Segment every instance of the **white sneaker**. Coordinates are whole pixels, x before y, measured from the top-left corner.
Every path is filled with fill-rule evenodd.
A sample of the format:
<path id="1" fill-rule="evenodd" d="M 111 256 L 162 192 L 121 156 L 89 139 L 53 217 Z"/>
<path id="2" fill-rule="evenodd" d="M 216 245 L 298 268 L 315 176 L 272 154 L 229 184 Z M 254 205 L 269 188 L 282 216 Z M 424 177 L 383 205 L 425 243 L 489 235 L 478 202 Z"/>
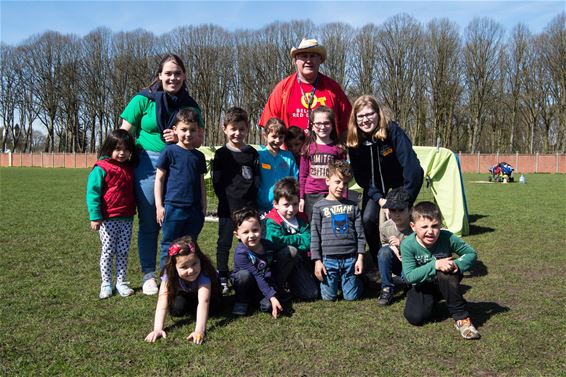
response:
<path id="1" fill-rule="evenodd" d="M 133 289 L 129 287 L 129 282 L 120 282 L 116 284 L 116 289 L 120 295 L 120 296 L 125 297 L 130 296 L 134 294 L 134 290 Z"/>
<path id="2" fill-rule="evenodd" d="M 159 289 L 158 288 L 155 278 L 152 277 L 144 281 L 142 288 L 142 290 L 143 294 L 148 295 L 155 295 L 157 294 Z"/>
<path id="3" fill-rule="evenodd" d="M 100 300 L 101 299 L 105 299 L 111 297 L 113 292 L 112 291 L 112 287 L 111 283 L 102 283 L 99 295 Z"/>

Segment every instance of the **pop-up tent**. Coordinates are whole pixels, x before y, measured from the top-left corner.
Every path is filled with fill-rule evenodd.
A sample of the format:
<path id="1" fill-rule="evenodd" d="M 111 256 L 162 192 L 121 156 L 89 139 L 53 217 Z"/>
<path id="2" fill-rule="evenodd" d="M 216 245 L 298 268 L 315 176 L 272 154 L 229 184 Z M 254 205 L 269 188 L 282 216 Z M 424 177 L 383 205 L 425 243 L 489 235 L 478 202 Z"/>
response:
<path id="1" fill-rule="evenodd" d="M 469 227 L 467 205 L 463 181 L 458 156 L 450 150 L 445 148 L 414 146 L 413 148 L 416 153 L 424 172 L 424 182 L 422 190 L 430 191 L 440 209 L 443 216 L 443 222 L 447 229 L 454 233 L 462 236 L 469 234 Z"/>
<path id="2" fill-rule="evenodd" d="M 439 207 L 443 216 L 443 222 L 445 227 L 452 232 L 458 235 L 467 235 L 469 231 L 468 213 L 464 188 L 458 156 L 448 149 L 444 148 L 413 146 L 424 172 L 424 183 L 420 193 L 426 192 L 424 196 L 430 192 L 434 200 Z M 202 147 L 198 149 L 204 153 L 206 158 L 209 169 L 205 178 L 210 180 L 210 163 L 213 157 L 215 151 L 218 147 Z M 350 188 L 361 192 L 361 189 L 355 182 Z"/>

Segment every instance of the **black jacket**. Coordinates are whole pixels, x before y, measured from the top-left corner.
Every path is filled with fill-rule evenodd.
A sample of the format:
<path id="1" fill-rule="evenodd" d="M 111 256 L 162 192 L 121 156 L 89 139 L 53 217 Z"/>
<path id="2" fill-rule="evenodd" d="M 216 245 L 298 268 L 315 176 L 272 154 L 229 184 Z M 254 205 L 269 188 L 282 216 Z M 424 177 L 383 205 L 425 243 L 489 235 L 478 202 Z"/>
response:
<path id="1" fill-rule="evenodd" d="M 363 133 L 357 148 L 348 148 L 350 161 L 356 181 L 364 190 L 364 194 L 368 196 L 377 202 L 380 198 L 384 198 L 390 189 L 404 187 L 411 197 L 411 204 L 415 201 L 421 188 L 424 174 L 409 138 L 396 122 L 389 122 L 388 127 L 388 138 L 383 141 L 368 140 Z"/>

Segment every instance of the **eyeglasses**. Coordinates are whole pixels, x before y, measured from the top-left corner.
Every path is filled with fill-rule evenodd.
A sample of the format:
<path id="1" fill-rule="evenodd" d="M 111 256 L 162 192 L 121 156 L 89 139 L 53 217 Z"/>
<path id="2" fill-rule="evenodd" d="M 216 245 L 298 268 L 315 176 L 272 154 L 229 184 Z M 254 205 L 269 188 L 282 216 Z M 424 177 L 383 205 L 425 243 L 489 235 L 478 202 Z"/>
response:
<path id="1" fill-rule="evenodd" d="M 331 124 L 331 122 L 330 121 L 327 121 L 323 122 L 315 122 L 311 123 L 314 124 L 312 125 L 318 128 L 321 128 L 326 126 L 330 126 Z"/>
<path id="2" fill-rule="evenodd" d="M 313 61 L 318 58 L 320 58 L 320 55 L 312 53 L 300 53 L 302 54 L 297 54 L 295 57 L 295 59 L 305 61 L 309 60 Z"/>
<path id="3" fill-rule="evenodd" d="M 362 121 L 365 119 L 363 118 L 373 119 L 376 115 L 376 111 L 364 114 L 357 114 L 356 117 L 357 121 Z"/>

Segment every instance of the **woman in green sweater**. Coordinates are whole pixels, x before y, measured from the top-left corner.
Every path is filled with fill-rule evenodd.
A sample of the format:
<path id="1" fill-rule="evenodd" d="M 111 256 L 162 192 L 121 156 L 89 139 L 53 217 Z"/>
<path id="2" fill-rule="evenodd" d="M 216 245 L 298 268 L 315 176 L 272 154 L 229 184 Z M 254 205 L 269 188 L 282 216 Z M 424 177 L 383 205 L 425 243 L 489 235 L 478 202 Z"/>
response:
<path id="1" fill-rule="evenodd" d="M 186 81 L 186 70 L 182 61 L 177 55 L 167 54 L 161 61 L 154 79 L 150 85 L 135 95 L 121 114 L 122 122 L 121 128 L 129 131 L 136 139 L 136 151 L 138 163 L 134 171 L 134 185 L 139 218 L 138 247 L 141 268 L 144 275 L 142 289 L 144 294 L 149 295 L 157 294 L 158 290 L 155 274 L 158 236 L 160 227 L 156 220 L 156 213 L 154 195 L 154 187 L 157 159 L 167 143 L 176 141 L 175 136 L 170 128 L 177 112 L 183 108 L 191 107 L 200 112 L 200 108 L 196 102 L 188 93 Z M 202 144 L 203 124 L 199 124 L 200 128 L 198 147 Z"/>

